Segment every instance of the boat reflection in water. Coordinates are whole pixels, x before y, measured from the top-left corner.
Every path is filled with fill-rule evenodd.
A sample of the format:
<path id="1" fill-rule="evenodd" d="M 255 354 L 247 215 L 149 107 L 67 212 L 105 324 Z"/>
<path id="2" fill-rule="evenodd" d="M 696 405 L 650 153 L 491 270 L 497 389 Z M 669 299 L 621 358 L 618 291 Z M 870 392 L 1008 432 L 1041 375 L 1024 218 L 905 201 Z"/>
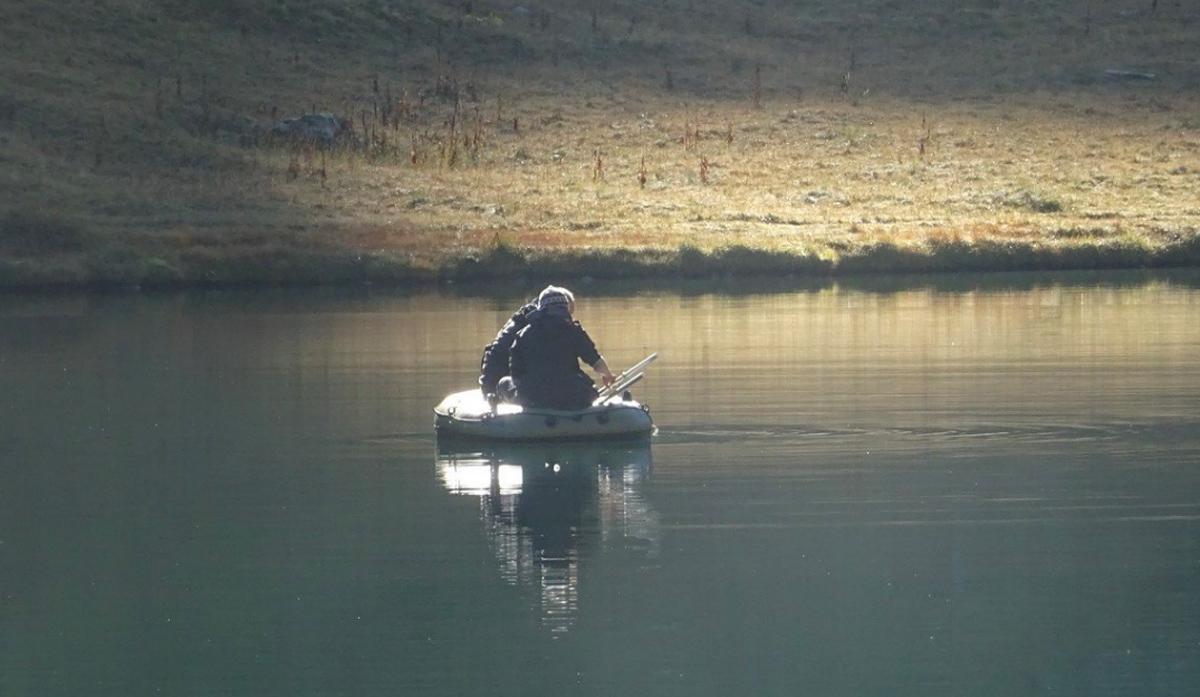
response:
<path id="1" fill-rule="evenodd" d="M 655 557 L 659 538 L 658 518 L 637 490 L 652 470 L 649 438 L 630 441 L 598 443 L 565 442 L 526 444 L 495 444 L 467 446 L 439 443 L 437 463 L 442 482 L 451 493 L 480 497 L 481 520 L 506 582 L 535 592 L 543 626 L 556 634 L 568 631 L 576 622 L 580 599 L 581 569 L 586 563 L 585 556 L 615 551 Z"/>

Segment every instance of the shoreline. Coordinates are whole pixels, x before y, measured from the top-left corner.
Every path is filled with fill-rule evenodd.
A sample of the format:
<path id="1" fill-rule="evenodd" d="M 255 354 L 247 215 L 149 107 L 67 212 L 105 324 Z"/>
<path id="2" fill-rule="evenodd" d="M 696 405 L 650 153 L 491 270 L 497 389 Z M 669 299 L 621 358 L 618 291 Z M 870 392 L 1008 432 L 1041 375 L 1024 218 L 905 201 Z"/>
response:
<path id="1" fill-rule="evenodd" d="M 251 249 L 200 262 L 185 253 L 171 259 L 132 249 L 32 258 L 0 258 L 0 294 L 64 291 L 251 289 L 370 286 L 421 289 L 460 285 L 511 284 L 550 278 L 564 283 L 649 282 L 685 283 L 711 280 L 808 282 L 912 275 L 931 276 L 961 274 L 1021 272 L 1034 273 L 1200 269 L 1200 234 L 1193 233 L 1170 242 L 1150 244 L 1137 240 L 1094 240 L 1084 244 L 1049 245 L 1043 240 L 925 241 L 904 245 L 887 242 L 868 245 L 852 253 L 831 257 L 827 253 L 773 250 L 741 244 L 706 249 L 685 245 L 672 249 L 534 249 L 500 244 L 486 250 L 470 250 L 435 264 L 419 264 L 393 252 L 346 249 Z"/>

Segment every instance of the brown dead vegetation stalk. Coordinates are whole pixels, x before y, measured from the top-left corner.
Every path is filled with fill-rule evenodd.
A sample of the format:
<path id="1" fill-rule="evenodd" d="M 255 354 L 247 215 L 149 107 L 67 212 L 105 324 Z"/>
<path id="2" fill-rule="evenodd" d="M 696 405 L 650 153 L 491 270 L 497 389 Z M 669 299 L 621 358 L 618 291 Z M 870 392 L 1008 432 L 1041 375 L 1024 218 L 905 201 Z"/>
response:
<path id="1" fill-rule="evenodd" d="M 930 140 L 931 136 L 930 128 L 928 124 L 926 116 L 923 113 L 922 117 L 921 128 L 921 132 L 918 139 L 918 153 L 919 157 L 923 158 Z"/>
<path id="2" fill-rule="evenodd" d="M 691 151 L 696 147 L 700 138 L 700 132 L 699 125 L 692 123 L 685 115 L 684 128 L 684 134 L 681 141 L 686 151 Z"/>

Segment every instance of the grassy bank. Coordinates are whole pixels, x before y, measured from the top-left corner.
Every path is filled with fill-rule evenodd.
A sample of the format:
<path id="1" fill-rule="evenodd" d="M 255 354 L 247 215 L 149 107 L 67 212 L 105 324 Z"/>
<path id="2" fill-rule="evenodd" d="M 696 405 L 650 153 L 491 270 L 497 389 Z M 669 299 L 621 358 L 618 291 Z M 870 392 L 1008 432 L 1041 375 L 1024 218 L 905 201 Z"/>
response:
<path id="1" fill-rule="evenodd" d="M 967 271 L 1058 271 L 1062 270 L 1200 267 L 1200 237 L 1192 236 L 1169 244 L 1149 244 L 1145 239 L 1128 236 L 1113 239 L 1055 241 L 995 239 L 925 239 L 907 245 L 879 239 L 865 241 L 843 255 L 736 245 L 704 249 L 685 244 L 673 249 L 651 248 L 575 249 L 517 248 L 505 245 L 450 254 L 439 265 L 416 264 L 411 256 L 380 250 L 351 249 L 334 243 L 315 245 L 309 240 L 251 239 L 238 248 L 225 241 L 210 250 L 201 245 L 165 243 L 161 240 L 106 242 L 103 248 L 35 257 L 0 258 L 0 287 L 8 289 L 70 287 L 127 287 L 160 288 L 367 284 L 386 285 L 424 285 L 448 282 L 647 279 L 680 278 L 827 277 L 848 274 L 933 273 Z"/>
<path id="2" fill-rule="evenodd" d="M 207 3 L 137 0 L 42 3 L 14 0 L 0 14 L 0 286 L 405 283 L 517 276 L 589 277 L 830 274 L 907 271 L 1147 267 L 1200 265 L 1200 67 L 1191 48 L 1200 26 L 1196 3 L 900 3 L 864 0 L 808 9 L 781 2 L 543 3 L 283 0 Z M 282 117 L 315 111 L 331 111 L 353 127 L 329 147 L 272 137 L 270 126 Z"/>

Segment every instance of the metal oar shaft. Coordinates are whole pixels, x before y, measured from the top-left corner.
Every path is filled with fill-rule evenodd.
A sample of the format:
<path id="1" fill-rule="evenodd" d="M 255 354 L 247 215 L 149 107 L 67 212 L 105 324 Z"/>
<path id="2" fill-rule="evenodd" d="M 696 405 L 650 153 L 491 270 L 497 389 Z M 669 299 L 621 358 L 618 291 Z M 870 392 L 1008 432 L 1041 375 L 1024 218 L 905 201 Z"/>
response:
<path id="1" fill-rule="evenodd" d="M 630 379 L 623 385 L 622 390 L 627 389 L 637 383 L 645 377 L 645 372 L 638 374 L 631 379 Z M 613 393 L 599 398 L 596 403 L 599 404 L 605 404 L 618 396 L 615 391 Z"/>
<path id="2" fill-rule="evenodd" d="M 657 359 L 657 353 L 653 353 L 644 359 L 614 378 L 611 384 L 600 389 L 597 393 L 597 403 L 605 402 L 631 385 L 644 377 L 645 369 Z"/>
<path id="3" fill-rule="evenodd" d="M 613 395 L 624 389 L 641 378 L 644 374 L 645 369 L 657 359 L 657 353 L 653 353 L 615 377 L 611 385 L 601 388 L 598 392 L 598 399 L 607 400 Z"/>

